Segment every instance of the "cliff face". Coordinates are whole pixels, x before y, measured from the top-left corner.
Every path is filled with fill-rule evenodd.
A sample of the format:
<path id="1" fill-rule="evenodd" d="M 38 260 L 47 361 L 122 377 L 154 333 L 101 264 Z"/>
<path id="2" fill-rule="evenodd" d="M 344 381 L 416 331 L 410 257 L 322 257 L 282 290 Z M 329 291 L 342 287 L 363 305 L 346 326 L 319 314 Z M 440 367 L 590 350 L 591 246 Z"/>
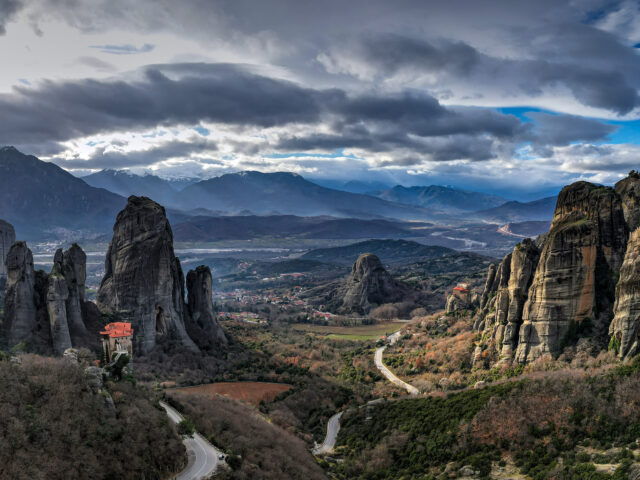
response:
<path id="1" fill-rule="evenodd" d="M 629 231 L 632 232 L 640 226 L 640 176 L 636 173 L 632 172 L 629 176 L 615 184 L 615 191 L 621 198 L 625 219 Z"/>
<path id="2" fill-rule="evenodd" d="M 406 292 L 406 288 L 399 284 L 384 268 L 378 257 L 372 254 L 363 254 L 355 262 L 351 272 L 342 289 L 341 295 L 343 308 L 348 310 L 353 309 L 367 311 L 375 304 L 380 304 L 400 301 Z"/>
<path id="3" fill-rule="evenodd" d="M 66 309 L 70 333 L 72 337 L 78 337 L 87 335 L 85 323 L 83 316 L 83 306 L 85 302 L 86 260 L 86 254 L 75 242 L 70 248 L 63 253 L 60 267 L 65 280 L 68 291 L 68 297 L 66 301 Z"/>
<path id="4" fill-rule="evenodd" d="M 3 288 L 3 285 L 6 280 L 7 270 L 5 262 L 9 251 L 11 247 L 15 242 L 15 232 L 12 225 L 0 219 L 0 289 Z"/>
<path id="5" fill-rule="evenodd" d="M 53 268 L 48 277 L 47 287 L 46 302 L 50 325 L 52 347 L 55 353 L 61 355 L 68 348 L 72 347 L 71 339 L 67 317 L 67 310 L 66 306 L 69 295 L 69 291 L 66 280 L 62 273 L 62 267 L 63 255 L 62 250 L 58 250 L 55 255 Z"/>
<path id="6" fill-rule="evenodd" d="M 630 236 L 625 257 L 620 273 L 620 278 L 616 288 L 616 299 L 614 309 L 615 316 L 610 327 L 611 345 L 621 357 L 629 357 L 640 353 L 640 344 L 639 340 L 640 328 L 640 229 L 636 229 Z"/>
<path id="7" fill-rule="evenodd" d="M 188 297 L 186 327 L 189 335 L 201 349 L 211 349 L 218 344 L 228 344 L 227 339 L 221 326 L 218 324 L 213 307 L 212 296 L 212 276 L 209 267 L 205 266 L 200 266 L 193 270 L 189 271 L 186 278 Z"/>
<path id="8" fill-rule="evenodd" d="M 148 353 L 163 339 L 194 350 L 197 348 L 187 334 L 184 323 L 185 308 L 182 269 L 173 249 L 173 235 L 163 207 L 145 197 L 131 196 L 127 205 L 118 215 L 114 227 L 114 234 L 107 253 L 104 276 L 97 295 L 98 308 L 134 325 L 134 350 L 142 354 Z"/>
<path id="9" fill-rule="evenodd" d="M 511 261 L 510 276 L 507 289 L 508 291 L 508 306 L 504 320 L 504 329 L 501 333 L 501 354 L 505 357 L 511 357 L 517 346 L 519 333 L 524 306 L 528 297 L 529 288 L 533 279 L 533 276 L 537 266 L 540 252 L 534 242 L 529 239 L 525 239 L 520 244 L 515 247 L 511 257 Z"/>
<path id="10" fill-rule="evenodd" d="M 86 256 L 80 247 L 75 244 L 68 250 L 64 252 L 60 249 L 55 254 L 53 268 L 49 274 L 42 271 L 34 271 L 32 254 L 25 242 L 18 242 L 13 245 L 7 258 L 8 274 L 7 293 L 5 301 L 4 335 L 9 347 L 24 342 L 30 351 L 62 354 L 65 349 L 72 347 L 96 347 L 98 342 L 98 333 L 102 324 L 93 304 L 84 300 Z M 89 330 L 86 326 L 87 320 L 91 326 Z"/>
<path id="11" fill-rule="evenodd" d="M 9 251 L 6 259 L 7 277 L 7 285 L 4 312 L 4 332 L 10 346 L 25 342 L 29 342 L 36 327 L 36 315 L 37 311 L 35 285 L 35 276 L 32 253 L 25 242 L 18 242 L 13 244 Z"/>
<path id="12" fill-rule="evenodd" d="M 524 306 L 518 344 L 515 356 L 516 360 L 522 363 L 534 360 L 544 354 L 559 355 L 572 322 L 575 329 L 585 331 L 593 328 L 596 335 L 607 329 L 612 316 L 614 279 L 621 266 L 626 246 L 627 230 L 620 198 L 612 189 L 598 186 L 585 182 L 578 182 L 565 188 L 561 191 L 549 234 L 545 240 L 527 300 Z"/>

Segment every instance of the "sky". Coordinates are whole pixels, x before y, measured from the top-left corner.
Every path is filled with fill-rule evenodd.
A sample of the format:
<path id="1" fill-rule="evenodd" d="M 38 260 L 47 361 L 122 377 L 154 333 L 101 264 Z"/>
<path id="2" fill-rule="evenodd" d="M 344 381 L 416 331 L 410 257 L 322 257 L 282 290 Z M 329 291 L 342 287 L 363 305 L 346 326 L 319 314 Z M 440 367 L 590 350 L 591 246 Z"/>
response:
<path id="1" fill-rule="evenodd" d="M 169 177 L 210 177 L 244 170 L 287 171 L 325 182 L 359 181 L 411 185 L 439 184 L 502 194 L 517 199 L 533 198 L 580 179 L 611 185 L 640 164 L 640 2 L 588 0 L 447 0 L 180 0 L 0 0 L 0 145 L 11 145 L 81 176 L 105 168 L 147 172 Z"/>

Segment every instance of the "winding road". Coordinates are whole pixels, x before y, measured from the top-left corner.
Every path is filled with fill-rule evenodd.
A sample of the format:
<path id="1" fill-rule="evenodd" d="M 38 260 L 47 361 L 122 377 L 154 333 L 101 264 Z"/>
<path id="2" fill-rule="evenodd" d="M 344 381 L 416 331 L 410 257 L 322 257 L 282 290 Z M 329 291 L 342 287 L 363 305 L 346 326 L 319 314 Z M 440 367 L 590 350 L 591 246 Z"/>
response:
<path id="1" fill-rule="evenodd" d="M 188 456 L 188 465 L 183 471 L 174 478 L 174 480 L 200 480 L 208 478 L 215 472 L 219 464 L 223 464 L 224 461 L 218 459 L 224 453 L 214 447 L 196 432 L 192 437 L 183 437 L 183 442 L 187 450 Z M 183 420 L 182 415 L 176 410 L 164 402 L 159 403 L 165 410 L 170 419 L 176 424 Z"/>
<path id="2" fill-rule="evenodd" d="M 377 349 L 374 357 L 375 365 L 388 380 L 407 391 L 412 396 L 416 396 L 420 393 L 417 388 L 403 381 L 399 378 L 384 365 L 383 360 L 383 352 L 389 344 L 392 345 L 400 338 L 401 331 L 397 331 L 388 337 L 388 344 Z M 312 451 L 313 455 L 322 455 L 331 453 L 334 449 L 340 427 L 340 419 L 343 413 L 342 411 L 330 417 L 327 426 L 327 432 L 323 443 L 314 447 Z"/>
<path id="3" fill-rule="evenodd" d="M 384 350 L 388 347 L 385 345 L 376 350 L 374 358 L 375 364 L 378 369 L 388 380 L 407 391 L 410 395 L 415 396 L 420 394 L 419 390 L 415 387 L 405 382 L 399 378 L 387 367 L 383 364 L 383 356 Z M 401 332 L 398 331 L 389 336 L 389 344 L 392 345 L 398 340 Z"/>
<path id="4" fill-rule="evenodd" d="M 334 449 L 340 427 L 340 419 L 343 413 L 344 412 L 340 412 L 333 415 L 329 420 L 327 426 L 327 432 L 324 440 L 322 444 L 313 448 L 313 455 L 322 455 L 326 454 L 331 453 Z"/>

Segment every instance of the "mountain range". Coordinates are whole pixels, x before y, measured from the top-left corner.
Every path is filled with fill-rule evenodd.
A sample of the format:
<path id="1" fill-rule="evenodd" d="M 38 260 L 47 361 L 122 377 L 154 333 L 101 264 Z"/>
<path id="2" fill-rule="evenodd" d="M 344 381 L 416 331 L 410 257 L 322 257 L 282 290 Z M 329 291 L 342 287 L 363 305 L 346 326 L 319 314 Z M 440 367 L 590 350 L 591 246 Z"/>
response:
<path id="1" fill-rule="evenodd" d="M 406 187 L 399 184 L 390 189 L 370 193 L 377 197 L 389 201 L 450 212 L 469 212 L 497 207 L 508 202 L 505 198 L 499 196 L 435 185 Z"/>
<path id="2" fill-rule="evenodd" d="M 25 155 L 12 147 L 2 147 L 0 151 L 0 217 L 14 225 L 20 239 L 58 229 L 75 230 L 96 229 L 107 232 L 113 224 L 113 218 L 126 204 L 126 198 L 101 188 L 93 187 L 52 163 L 41 161 L 33 156 Z"/>
<path id="3" fill-rule="evenodd" d="M 192 179 L 168 180 L 149 174 L 141 176 L 124 171 L 105 170 L 80 179 L 52 163 L 23 154 L 11 146 L 0 150 L 0 217 L 14 224 L 21 238 L 41 238 L 45 233 L 59 236 L 66 232 L 84 231 L 88 234 L 105 234 L 111 229 L 113 216 L 126 204 L 126 197 L 133 195 L 147 196 L 166 206 L 168 215 L 176 226 L 177 237 L 194 241 L 288 234 L 320 238 L 409 237 L 406 221 L 428 221 L 440 224 L 461 224 L 480 219 L 496 222 L 507 222 L 551 219 L 556 197 L 550 197 L 529 203 L 505 202 L 501 197 L 437 186 L 407 188 L 399 186 L 370 195 L 327 188 L 290 173 L 239 172 L 192 183 Z M 475 212 L 470 209 L 498 204 L 491 208 Z M 261 220 L 258 216 L 268 216 L 269 220 Z M 234 220 L 229 216 L 248 217 Z"/>

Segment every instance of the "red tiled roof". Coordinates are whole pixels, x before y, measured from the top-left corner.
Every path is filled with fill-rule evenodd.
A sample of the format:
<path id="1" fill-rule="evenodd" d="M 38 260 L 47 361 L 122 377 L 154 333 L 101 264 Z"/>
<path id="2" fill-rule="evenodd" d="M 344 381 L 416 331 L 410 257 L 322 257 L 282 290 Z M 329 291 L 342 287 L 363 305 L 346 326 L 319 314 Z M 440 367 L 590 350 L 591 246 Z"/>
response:
<path id="1" fill-rule="evenodd" d="M 466 289 L 462 287 L 456 286 L 453 290 L 455 291 L 468 292 L 468 289 Z"/>
<path id="2" fill-rule="evenodd" d="M 133 336 L 133 330 L 130 323 L 122 322 L 113 322 L 115 323 L 110 323 L 105 326 L 105 330 L 100 332 L 103 335 L 107 335 L 112 338 L 124 337 Z"/>

